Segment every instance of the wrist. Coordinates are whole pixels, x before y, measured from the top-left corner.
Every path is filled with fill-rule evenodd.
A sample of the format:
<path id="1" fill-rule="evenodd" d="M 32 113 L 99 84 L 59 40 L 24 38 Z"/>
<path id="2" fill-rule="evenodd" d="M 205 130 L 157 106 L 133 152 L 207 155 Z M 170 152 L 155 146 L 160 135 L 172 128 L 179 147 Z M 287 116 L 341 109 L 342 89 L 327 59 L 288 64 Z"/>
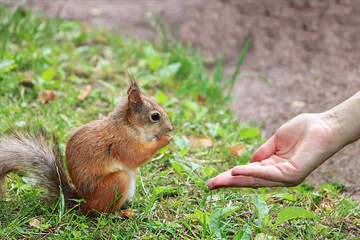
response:
<path id="1" fill-rule="evenodd" d="M 322 115 L 323 120 L 329 125 L 337 139 L 336 140 L 340 146 L 338 147 L 342 147 L 355 141 L 360 138 L 360 96 L 356 97 L 353 97 L 325 112 Z"/>

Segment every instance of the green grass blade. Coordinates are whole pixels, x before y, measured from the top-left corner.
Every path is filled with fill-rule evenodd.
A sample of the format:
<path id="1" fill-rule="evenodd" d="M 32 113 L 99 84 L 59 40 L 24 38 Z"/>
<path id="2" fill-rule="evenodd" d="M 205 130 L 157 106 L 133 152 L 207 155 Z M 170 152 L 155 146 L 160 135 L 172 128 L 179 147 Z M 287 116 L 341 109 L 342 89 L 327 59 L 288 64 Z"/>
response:
<path id="1" fill-rule="evenodd" d="M 230 81 L 230 86 L 228 94 L 230 96 L 233 90 L 234 85 L 237 77 L 238 75 L 239 70 L 245 57 L 246 52 L 247 52 L 251 42 L 251 39 L 247 39 L 244 46 L 240 56 L 237 62 L 237 64 L 234 72 L 232 77 Z"/>
<path id="2" fill-rule="evenodd" d="M 8 39 L 9 39 L 10 31 L 9 32 L 9 27 L 10 26 L 6 25 L 3 30 L 4 34 L 2 42 L 0 57 L 1 60 L 4 56 L 5 51 Z"/>
<path id="3" fill-rule="evenodd" d="M 217 62 L 217 63 L 214 74 L 213 81 L 215 84 L 220 85 L 223 79 L 223 62 L 225 55 L 225 51 L 223 51 L 223 53 L 218 57 Z"/>

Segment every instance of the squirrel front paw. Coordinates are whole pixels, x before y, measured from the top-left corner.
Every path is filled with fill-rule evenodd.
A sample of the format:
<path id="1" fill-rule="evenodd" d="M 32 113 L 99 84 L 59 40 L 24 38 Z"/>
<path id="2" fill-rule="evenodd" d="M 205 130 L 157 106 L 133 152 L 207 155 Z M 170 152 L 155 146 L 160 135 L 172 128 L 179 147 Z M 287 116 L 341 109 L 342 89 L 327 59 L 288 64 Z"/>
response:
<path id="1" fill-rule="evenodd" d="M 159 137 L 158 141 L 164 142 L 166 144 L 163 146 L 167 145 L 173 140 L 173 136 L 171 135 L 163 135 Z"/>

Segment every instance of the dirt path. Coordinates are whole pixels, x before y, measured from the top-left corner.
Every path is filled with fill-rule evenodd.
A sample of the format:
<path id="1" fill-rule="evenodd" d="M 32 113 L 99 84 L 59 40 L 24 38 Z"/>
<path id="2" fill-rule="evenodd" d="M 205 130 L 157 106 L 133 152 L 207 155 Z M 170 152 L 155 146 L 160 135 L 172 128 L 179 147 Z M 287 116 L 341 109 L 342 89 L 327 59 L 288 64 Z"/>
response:
<path id="1" fill-rule="evenodd" d="M 99 1 L 67 0 L 50 1 L 46 0 L 33 0 L 33 7 L 44 11 L 49 15 L 56 15 L 66 19 L 78 19 L 86 21 L 96 26 L 114 28 L 123 33 L 130 33 L 136 37 L 151 39 L 154 33 L 146 16 L 161 14 L 169 31 L 176 37 L 200 47 L 204 56 L 215 58 L 222 50 L 222 46 L 226 44 L 227 52 L 226 61 L 228 74 L 232 73 L 238 56 L 247 38 L 251 38 L 252 44 L 241 70 L 242 74 L 238 77 L 234 92 L 239 96 L 231 107 L 237 111 L 241 120 L 246 122 L 253 120 L 258 123 L 265 120 L 264 135 L 270 136 L 281 124 L 300 113 L 322 111 L 340 102 L 360 89 L 359 69 L 360 55 L 360 4 L 352 0 L 271 0 L 263 1 L 241 0 L 185 0 L 181 1 L 169 0 L 148 0 L 126 1 L 105 0 Z M 352 185 L 356 185 L 360 175 L 360 144 L 358 143 L 344 149 L 310 175 L 307 181 L 319 184 L 330 181 Z M 257 78 L 256 73 L 265 76 L 275 87 L 271 88 Z"/>

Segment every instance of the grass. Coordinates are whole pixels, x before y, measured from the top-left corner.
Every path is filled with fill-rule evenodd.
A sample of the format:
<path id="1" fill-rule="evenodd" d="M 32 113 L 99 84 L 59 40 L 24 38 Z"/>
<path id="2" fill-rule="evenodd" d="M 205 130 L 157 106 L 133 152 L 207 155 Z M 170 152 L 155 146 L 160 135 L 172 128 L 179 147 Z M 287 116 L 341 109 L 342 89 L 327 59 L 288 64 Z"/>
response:
<path id="1" fill-rule="evenodd" d="M 206 70 L 202 57 L 193 49 L 173 40 L 157 42 L 138 41 L 129 37 L 125 38 L 116 32 L 95 30 L 78 22 L 49 19 L 21 8 L 13 10 L 5 6 L 0 7 L 0 131 L 6 131 L 6 126 L 10 124 L 20 127 L 40 124 L 59 138 L 61 148 L 64 153 L 66 139 L 74 128 L 95 119 L 101 119 L 112 111 L 121 97 L 125 96 L 127 88 L 126 70 L 133 72 L 142 90 L 162 104 L 176 128 L 174 143 L 158 152 L 154 159 L 143 166 L 137 180 L 137 190 L 133 201 L 126 206 L 138 210 L 138 216 L 127 219 L 101 213 L 94 217 L 86 217 L 77 209 L 63 209 L 61 202 L 49 202 L 44 199 L 46 191 L 33 185 L 31 179 L 11 173 L 6 180 L 6 193 L 0 200 L 0 239 L 40 238 L 53 239 L 73 238 L 78 239 L 277 239 L 359 239 L 360 220 L 358 203 L 345 198 L 339 193 L 342 186 L 327 184 L 317 189 L 307 185 L 288 188 L 241 189 L 208 191 L 206 187 L 210 178 L 234 165 L 247 163 L 252 153 L 264 141 L 257 126 L 238 121 L 236 116 L 228 107 L 232 97 L 223 94 L 224 90 L 232 86 L 237 73 L 229 80 L 222 75 L 223 65 L 220 57 L 213 76 Z M 57 97 L 46 104 L 41 103 L 44 98 L 40 97 L 47 89 Z M 229 146 L 239 146 L 245 149 L 239 157 L 229 153 Z M 78 98 L 88 84 L 93 87 L 84 100 Z M 169 39 L 160 21 L 158 27 L 164 39 Z M 239 58 L 238 70 L 244 55 Z M 210 141 L 212 146 L 205 145 Z"/>

